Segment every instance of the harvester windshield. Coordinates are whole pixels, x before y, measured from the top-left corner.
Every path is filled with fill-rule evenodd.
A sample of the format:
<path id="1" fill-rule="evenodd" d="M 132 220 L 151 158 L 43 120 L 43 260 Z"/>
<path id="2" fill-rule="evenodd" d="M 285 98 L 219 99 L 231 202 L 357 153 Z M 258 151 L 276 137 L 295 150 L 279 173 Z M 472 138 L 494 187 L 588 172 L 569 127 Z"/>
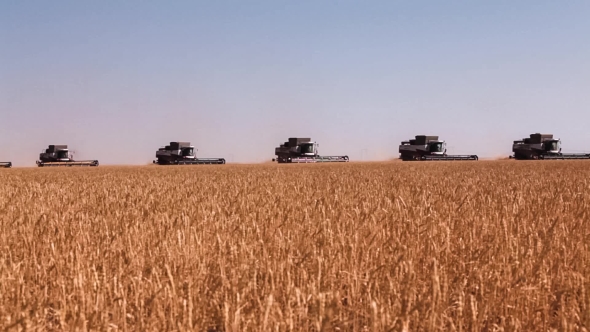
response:
<path id="1" fill-rule="evenodd" d="M 544 144 L 545 151 L 559 151 L 560 147 L 560 142 L 557 140 L 553 140 L 549 141 L 545 141 Z"/>
<path id="2" fill-rule="evenodd" d="M 430 152 L 435 152 L 433 153 L 442 152 L 440 153 L 444 152 L 444 143 L 442 142 L 433 142 L 435 143 L 431 143 L 429 149 Z"/>
<path id="3" fill-rule="evenodd" d="M 68 150 L 60 150 L 58 151 L 57 152 L 57 158 L 60 159 L 69 159 L 69 157 Z"/>
<path id="4" fill-rule="evenodd" d="M 194 156 L 194 148 L 190 147 L 191 148 L 183 148 L 182 151 L 182 156 Z"/>
<path id="5" fill-rule="evenodd" d="M 314 145 L 315 144 L 311 143 L 300 144 L 300 152 L 304 154 L 313 154 L 315 153 L 314 149 Z"/>

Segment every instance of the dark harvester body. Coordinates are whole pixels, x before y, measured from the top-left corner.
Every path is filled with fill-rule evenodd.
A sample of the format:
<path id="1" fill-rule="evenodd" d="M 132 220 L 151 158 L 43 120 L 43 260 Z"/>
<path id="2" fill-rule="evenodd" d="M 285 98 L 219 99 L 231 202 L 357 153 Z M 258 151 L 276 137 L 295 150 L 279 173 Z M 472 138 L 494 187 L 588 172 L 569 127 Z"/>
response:
<path id="1" fill-rule="evenodd" d="M 276 148 L 275 149 L 275 155 L 278 157 L 272 160 L 281 163 L 314 163 L 337 162 L 349 162 L 349 156 L 322 156 L 318 154 L 318 144 L 311 141 L 311 138 L 289 138 L 288 141 Z"/>
<path id="2" fill-rule="evenodd" d="M 440 141 L 438 136 L 417 135 L 415 138 L 408 141 L 402 141 L 399 147 L 400 158 L 404 161 L 458 161 L 478 160 L 478 155 L 446 155 L 446 141 Z"/>
<path id="3" fill-rule="evenodd" d="M 225 158 L 197 158 L 195 154 L 195 148 L 188 142 L 170 142 L 170 144 L 157 150 L 156 153 L 156 158 L 153 163 L 161 165 L 191 165 L 214 164 L 225 164 Z"/>
<path id="4" fill-rule="evenodd" d="M 48 149 L 45 149 L 45 151 L 40 153 L 39 158 L 36 162 L 39 167 L 59 167 L 82 166 L 90 166 L 95 167 L 99 165 L 98 160 L 74 160 L 68 149 L 68 145 L 49 145 Z"/>
<path id="5" fill-rule="evenodd" d="M 560 139 L 555 139 L 552 134 L 544 134 L 536 133 L 534 134 L 530 134 L 529 138 L 523 138 L 522 140 L 514 141 L 512 149 L 514 155 L 510 156 L 511 159 L 522 160 L 561 160 L 584 159 L 590 159 L 590 153 L 561 153 L 561 143 Z"/>

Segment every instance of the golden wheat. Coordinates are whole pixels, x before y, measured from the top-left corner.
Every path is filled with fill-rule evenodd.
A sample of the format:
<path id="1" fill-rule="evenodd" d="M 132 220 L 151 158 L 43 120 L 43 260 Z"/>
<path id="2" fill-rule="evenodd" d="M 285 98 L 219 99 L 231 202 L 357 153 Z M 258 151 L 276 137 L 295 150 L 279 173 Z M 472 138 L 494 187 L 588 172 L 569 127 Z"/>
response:
<path id="1" fill-rule="evenodd" d="M 244 165 L 165 167 L 100 167 L 96 169 L 15 169 L 0 171 L 0 328 L 9 330 L 274 331 L 449 331 L 584 330 L 590 327 L 590 163 L 582 161 L 548 162 L 483 161 L 459 163 L 386 163 L 322 165 Z"/>

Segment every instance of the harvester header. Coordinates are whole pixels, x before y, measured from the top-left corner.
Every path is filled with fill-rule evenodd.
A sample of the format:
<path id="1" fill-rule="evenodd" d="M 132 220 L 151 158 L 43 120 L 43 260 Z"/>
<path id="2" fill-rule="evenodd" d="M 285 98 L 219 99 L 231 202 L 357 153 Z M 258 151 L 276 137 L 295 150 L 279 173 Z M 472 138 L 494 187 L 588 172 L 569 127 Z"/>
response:
<path id="1" fill-rule="evenodd" d="M 0 168 L 10 168 L 12 167 L 12 163 L 10 162 L 0 162 Z"/>
<path id="2" fill-rule="evenodd" d="M 323 156 L 319 155 L 318 150 L 319 144 L 311 140 L 311 138 L 304 138 L 292 137 L 275 149 L 275 155 L 278 157 L 272 160 L 281 163 L 309 163 L 332 162 L 348 162 L 349 160 L 348 156 Z"/>
<path id="3" fill-rule="evenodd" d="M 407 141 L 402 141 L 399 147 L 400 158 L 404 161 L 454 161 L 458 160 L 462 161 L 473 160 L 478 160 L 478 155 L 447 155 L 446 141 L 439 140 L 439 136 L 418 135 L 414 138 Z"/>
<path id="4" fill-rule="evenodd" d="M 153 161 L 154 164 L 165 165 L 191 165 L 214 164 L 225 164 L 225 158 L 197 158 L 195 153 L 196 149 L 190 142 L 171 142 L 164 147 L 160 148 L 156 151 L 156 160 Z"/>

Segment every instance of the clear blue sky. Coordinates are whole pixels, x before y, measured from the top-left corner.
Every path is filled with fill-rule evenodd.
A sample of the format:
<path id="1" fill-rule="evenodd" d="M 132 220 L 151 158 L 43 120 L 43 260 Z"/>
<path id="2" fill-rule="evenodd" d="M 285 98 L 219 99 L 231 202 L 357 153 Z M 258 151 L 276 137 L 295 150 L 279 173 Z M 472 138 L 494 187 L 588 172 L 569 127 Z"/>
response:
<path id="1" fill-rule="evenodd" d="M 157 148 L 172 140 L 189 140 L 197 146 L 201 157 L 221 157 L 238 162 L 257 162 L 273 159 L 274 147 L 291 136 L 311 137 L 320 143 L 321 154 L 347 154 L 354 160 L 396 158 L 398 142 L 417 134 L 438 135 L 447 141 L 450 153 L 477 153 L 482 157 L 509 156 L 512 142 L 533 132 L 553 133 L 562 139 L 564 151 L 590 151 L 590 1 L 300 1 L 190 1 L 52 1 L 0 0 L 0 160 L 11 160 L 18 166 L 34 165 L 40 151 L 49 144 L 69 144 L 80 158 L 96 158 L 104 164 L 141 164 L 152 161 Z"/>

